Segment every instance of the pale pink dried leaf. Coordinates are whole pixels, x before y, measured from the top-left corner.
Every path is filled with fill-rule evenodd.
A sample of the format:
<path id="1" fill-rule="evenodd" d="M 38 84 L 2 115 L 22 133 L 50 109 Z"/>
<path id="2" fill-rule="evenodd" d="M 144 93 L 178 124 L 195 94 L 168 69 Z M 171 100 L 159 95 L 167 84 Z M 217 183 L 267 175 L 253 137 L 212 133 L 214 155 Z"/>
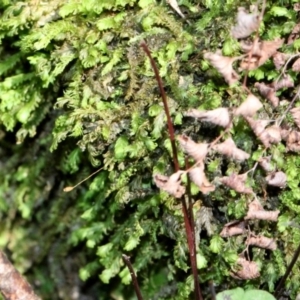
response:
<path id="1" fill-rule="evenodd" d="M 296 3 L 296 5 L 295 3 L 293 9 L 297 12 L 299 12 L 300 10 L 300 3 Z"/>
<path id="2" fill-rule="evenodd" d="M 254 199 L 249 205 L 247 214 L 244 219 L 246 220 L 251 219 L 256 219 L 273 221 L 277 221 L 279 210 L 273 211 L 268 211 L 264 210 L 261 204 L 258 200 L 259 199 Z"/>
<path id="3" fill-rule="evenodd" d="M 252 34 L 252 33 L 258 29 L 259 25 L 259 15 L 257 12 L 253 13 L 248 13 L 244 7 L 239 7 L 237 16 L 236 21 L 237 24 L 232 28 L 231 33 L 233 37 L 237 39 L 241 38 L 245 38 Z"/>
<path id="4" fill-rule="evenodd" d="M 218 53 L 214 53 L 208 52 L 204 54 L 204 58 L 208 60 L 213 67 L 215 67 L 229 85 L 236 83 L 239 79 L 239 76 L 233 68 L 232 63 L 238 59 L 237 57 L 229 57 L 223 56 Z"/>
<path id="5" fill-rule="evenodd" d="M 167 1 L 172 8 L 184 19 L 185 19 L 185 16 L 180 9 L 178 4 L 176 0 L 167 0 Z"/>
<path id="6" fill-rule="evenodd" d="M 291 144 L 287 144 L 287 150 L 295 152 L 300 152 L 300 144 L 298 143 L 289 143 Z"/>
<path id="7" fill-rule="evenodd" d="M 276 93 L 275 88 L 270 86 L 263 83 L 256 82 L 254 86 L 256 87 L 261 95 L 271 102 L 274 107 L 277 107 L 279 103 L 279 99 L 276 95 Z"/>
<path id="8" fill-rule="evenodd" d="M 247 50 L 244 44 L 243 49 L 246 52 L 252 53 L 251 58 L 250 60 L 250 57 L 246 57 L 241 61 L 240 66 L 243 69 L 248 70 L 252 70 L 257 68 L 265 63 L 270 57 L 276 53 L 277 49 L 281 47 L 284 41 L 283 39 L 276 39 L 272 41 L 264 41 L 260 42 L 256 45 L 252 46 L 253 47 L 248 46 Z"/>
<path id="9" fill-rule="evenodd" d="M 254 120 L 253 118 L 249 117 L 244 117 L 247 121 L 251 128 L 254 132 L 257 137 L 258 137 L 262 134 L 265 129 L 265 127 L 271 122 L 268 120 Z"/>
<path id="10" fill-rule="evenodd" d="M 253 190 L 245 185 L 245 183 L 247 175 L 246 173 L 238 175 L 235 173 L 234 173 L 229 176 L 227 176 L 220 178 L 220 182 L 234 190 L 240 193 L 248 194 L 252 194 L 253 192 Z"/>
<path id="11" fill-rule="evenodd" d="M 287 88 L 294 87 L 294 83 L 292 79 L 289 75 L 284 75 L 282 79 L 276 82 L 276 80 L 273 84 L 272 82 L 272 86 L 274 87 L 275 91 L 276 91 L 283 88 Z"/>
<path id="12" fill-rule="evenodd" d="M 231 276 L 237 279 L 240 279 L 247 280 L 256 278 L 260 276 L 259 269 L 257 263 L 253 261 L 249 261 L 242 257 L 239 257 L 237 261 L 241 268 L 237 271 L 233 272 L 230 273 Z"/>
<path id="13" fill-rule="evenodd" d="M 258 159 L 258 162 L 261 167 L 267 172 L 271 172 L 275 170 L 275 168 L 271 163 L 271 156 L 266 156 L 268 157 L 263 157 Z"/>
<path id="14" fill-rule="evenodd" d="M 292 111 L 290 111 L 296 124 L 298 127 L 299 129 L 300 127 L 300 107 L 296 107 L 292 109 L 290 110 Z"/>
<path id="15" fill-rule="evenodd" d="M 285 64 L 286 61 L 289 57 L 289 55 L 284 53 L 278 52 L 276 52 L 273 56 L 273 62 L 275 66 L 276 70 L 278 70 L 282 68 Z"/>
<path id="16" fill-rule="evenodd" d="M 280 171 L 277 172 L 269 174 L 266 178 L 267 184 L 270 185 L 278 187 L 283 188 L 286 186 L 287 178 L 286 174 L 284 172 Z"/>
<path id="17" fill-rule="evenodd" d="M 250 236 L 246 241 L 246 245 L 251 245 L 266 249 L 272 250 L 276 250 L 277 249 L 277 245 L 275 240 L 264 236 Z"/>
<path id="18" fill-rule="evenodd" d="M 261 204 L 258 200 L 259 199 L 255 199 L 249 204 L 248 209 L 249 211 L 253 212 L 257 211 L 261 211 L 264 210 L 262 205 Z"/>
<path id="19" fill-rule="evenodd" d="M 249 211 L 244 219 L 246 220 L 250 219 L 254 219 L 270 221 L 277 221 L 278 219 L 278 215 L 280 211 L 279 210 L 273 211 L 268 211 L 263 210 L 259 211 Z"/>
<path id="20" fill-rule="evenodd" d="M 159 174 L 155 174 L 154 177 L 154 181 L 157 187 L 162 190 L 165 191 L 170 194 L 177 198 L 180 198 L 185 192 L 185 187 L 181 185 L 181 177 L 184 172 L 185 171 L 177 171 L 177 172 L 171 175 L 170 177 Z"/>
<path id="21" fill-rule="evenodd" d="M 223 107 L 208 111 L 202 111 L 195 109 L 191 109 L 185 113 L 185 116 L 189 116 L 192 117 L 197 118 L 206 122 L 212 123 L 226 128 L 231 122 L 230 116 L 229 112 L 227 108 L 221 108 Z"/>
<path id="22" fill-rule="evenodd" d="M 204 171 L 204 164 L 200 164 L 202 165 L 192 168 L 189 172 L 189 176 L 192 182 L 193 182 L 198 186 L 200 190 L 203 194 L 207 194 L 215 190 L 215 186 L 210 183 L 206 177 Z"/>
<path id="23" fill-rule="evenodd" d="M 300 34 L 300 23 L 299 23 L 295 25 L 291 33 L 288 38 L 287 45 L 288 45 L 292 44 L 295 40 L 299 38 Z"/>
<path id="24" fill-rule="evenodd" d="M 260 101 L 257 97 L 252 94 L 249 94 L 245 101 L 234 111 L 235 116 L 236 115 L 248 116 L 252 117 L 257 111 L 263 107 L 262 103 Z"/>
<path id="25" fill-rule="evenodd" d="M 293 63 L 292 68 L 292 70 L 295 72 L 299 72 L 300 70 L 300 58 L 299 58 Z"/>
<path id="26" fill-rule="evenodd" d="M 192 157 L 197 161 L 203 161 L 205 158 L 208 152 L 208 144 L 206 143 L 197 143 L 192 140 L 192 139 L 185 135 L 179 135 L 178 138 L 179 141 L 181 146 L 184 151 L 185 152 Z"/>
<path id="27" fill-rule="evenodd" d="M 272 144 L 276 144 L 280 142 L 281 140 L 281 133 L 280 129 L 276 124 L 265 129 L 258 137 L 266 148 L 267 148 Z"/>
<path id="28" fill-rule="evenodd" d="M 203 181 L 203 183 L 201 187 L 200 186 L 200 191 L 204 194 L 209 194 L 211 192 L 215 191 L 215 186 L 209 182 L 207 178 L 205 177 Z"/>
<path id="29" fill-rule="evenodd" d="M 243 161 L 249 158 L 250 156 L 248 153 L 236 147 L 236 146 L 234 142 L 231 138 L 229 138 L 222 143 L 214 145 L 215 146 L 211 147 L 219 153 L 238 161 Z"/>
<path id="30" fill-rule="evenodd" d="M 201 166 L 197 166 L 193 168 L 189 171 L 189 176 L 192 182 L 193 182 L 200 188 L 203 184 L 205 176 L 204 169 L 204 165 L 202 164 Z"/>
<path id="31" fill-rule="evenodd" d="M 228 237 L 243 234 L 248 231 L 246 229 L 245 222 L 243 221 L 238 221 L 233 224 L 231 224 L 232 222 L 225 224 L 220 234 L 221 237 Z"/>
<path id="32" fill-rule="evenodd" d="M 281 129 L 280 133 L 283 140 L 290 144 L 299 142 L 300 140 L 300 132 L 293 130 L 287 130 Z"/>

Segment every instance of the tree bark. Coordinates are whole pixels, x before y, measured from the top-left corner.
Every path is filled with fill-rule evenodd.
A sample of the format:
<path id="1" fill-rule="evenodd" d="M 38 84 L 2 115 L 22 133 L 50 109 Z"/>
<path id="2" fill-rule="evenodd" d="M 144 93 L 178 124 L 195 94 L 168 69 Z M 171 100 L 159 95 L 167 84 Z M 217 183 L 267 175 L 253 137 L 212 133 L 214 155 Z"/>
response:
<path id="1" fill-rule="evenodd" d="M 42 300 L 34 292 L 30 285 L 14 267 L 1 250 L 0 252 L 0 291 L 6 300 Z"/>

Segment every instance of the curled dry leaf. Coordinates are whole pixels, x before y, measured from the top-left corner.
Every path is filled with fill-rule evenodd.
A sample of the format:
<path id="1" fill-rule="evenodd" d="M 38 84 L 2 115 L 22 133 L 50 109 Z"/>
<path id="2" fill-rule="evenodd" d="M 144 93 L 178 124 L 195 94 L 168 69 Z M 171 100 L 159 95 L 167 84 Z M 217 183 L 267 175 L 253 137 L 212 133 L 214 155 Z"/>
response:
<path id="1" fill-rule="evenodd" d="M 259 158 L 258 162 L 261 167 L 267 172 L 271 172 L 274 171 L 275 167 L 271 164 L 271 156 L 267 156 L 269 157 L 265 157 Z"/>
<path id="2" fill-rule="evenodd" d="M 244 219 L 246 220 L 251 219 L 255 219 L 273 221 L 277 221 L 279 212 L 279 210 L 273 211 L 268 211 L 264 210 L 262 206 L 256 198 L 255 200 L 250 203 L 248 212 Z"/>
<path id="3" fill-rule="evenodd" d="M 229 85 L 236 83 L 239 79 L 239 75 L 235 72 L 232 65 L 234 61 L 235 61 L 240 58 L 236 57 L 229 57 L 223 56 L 219 53 L 214 53 L 208 52 L 204 54 L 204 58 L 208 60 L 213 67 L 215 67 Z"/>
<path id="4" fill-rule="evenodd" d="M 208 144 L 204 143 L 197 143 L 192 140 L 192 139 L 185 135 L 179 135 L 178 138 L 179 141 L 181 146 L 186 153 L 192 157 L 197 161 L 203 161 L 205 158 L 208 152 Z"/>
<path id="5" fill-rule="evenodd" d="M 248 231 L 246 229 L 245 221 L 234 221 L 226 224 L 225 224 L 220 234 L 221 237 L 228 237 L 243 234 Z"/>
<path id="6" fill-rule="evenodd" d="M 270 185 L 278 187 L 283 188 L 286 186 L 287 178 L 286 174 L 284 172 L 280 171 L 269 174 L 266 178 L 267 184 Z"/>
<path id="7" fill-rule="evenodd" d="M 282 129 L 280 132 L 281 132 L 282 139 L 286 141 L 288 143 L 292 143 L 299 142 L 300 140 L 300 132 L 292 130 L 293 131 L 287 130 Z"/>
<path id="8" fill-rule="evenodd" d="M 238 161 L 243 161 L 249 158 L 250 156 L 248 153 L 236 147 L 235 143 L 234 142 L 231 138 L 226 139 L 224 142 L 213 146 L 212 148 L 218 152 L 219 153 Z"/>
<path id="9" fill-rule="evenodd" d="M 295 143 L 291 144 L 287 144 L 287 150 L 295 152 L 300 152 L 300 143 Z"/>
<path id="10" fill-rule="evenodd" d="M 257 12 L 251 13 L 249 14 L 244 7 L 239 7 L 237 16 L 236 20 L 237 24 L 232 28 L 231 33 L 233 37 L 237 39 L 241 38 L 245 38 L 252 34 L 254 31 L 258 29 L 259 25 L 259 16 Z"/>
<path id="11" fill-rule="evenodd" d="M 219 125 L 226 128 L 227 127 L 231 124 L 231 121 L 228 109 L 226 108 L 222 108 L 222 107 L 214 110 L 206 111 L 202 111 L 195 109 L 191 109 L 185 113 L 185 116 L 188 116 L 200 119 L 204 121 Z"/>
<path id="12" fill-rule="evenodd" d="M 280 126 L 274 125 L 265 129 L 258 137 L 266 148 L 267 148 L 272 144 L 276 144 L 280 142 L 281 140 Z"/>
<path id="13" fill-rule="evenodd" d="M 244 52 L 249 53 L 249 57 L 245 57 L 241 62 L 240 67 L 245 70 L 252 70 L 257 68 L 262 65 L 273 55 L 277 52 L 277 49 L 281 47 L 284 41 L 283 39 L 276 39 L 272 41 L 263 41 L 253 45 L 254 44 L 241 43 L 241 48 Z M 251 59 L 250 56 L 250 52 L 251 54 Z"/>
<path id="14" fill-rule="evenodd" d="M 257 263 L 253 261 L 249 261 L 242 257 L 239 257 L 237 261 L 237 264 L 239 264 L 241 268 L 237 271 L 231 273 L 231 276 L 237 279 L 241 279 L 245 280 L 252 279 L 256 278 L 260 276 L 259 269 Z"/>
<path id="15" fill-rule="evenodd" d="M 254 120 L 253 118 L 249 117 L 245 117 L 245 118 L 257 137 L 259 137 L 265 129 L 265 127 L 271 122 L 268 120 Z"/>
<path id="16" fill-rule="evenodd" d="M 299 38 L 300 34 L 300 23 L 299 23 L 295 25 L 289 37 L 288 38 L 287 45 L 288 45 L 292 44 L 295 40 Z"/>
<path id="17" fill-rule="evenodd" d="M 276 95 L 276 91 L 275 88 L 270 86 L 263 83 L 258 83 L 257 81 L 254 86 L 256 87 L 261 95 L 271 102 L 274 107 L 277 107 L 279 103 L 279 99 Z"/>
<path id="18" fill-rule="evenodd" d="M 235 115 L 249 116 L 252 117 L 257 111 L 263 107 L 262 103 L 260 101 L 257 97 L 252 94 L 249 94 L 247 98 L 234 112 Z"/>
<path id="19" fill-rule="evenodd" d="M 296 124 L 298 127 L 299 129 L 300 127 L 300 107 L 296 107 L 290 110 L 290 111 Z"/>
<path id="20" fill-rule="evenodd" d="M 249 117 L 245 117 L 245 118 L 254 132 L 255 134 L 260 140 L 267 149 L 271 144 L 279 143 L 281 140 L 281 132 L 280 128 L 276 125 L 271 126 L 267 128 L 265 128 L 268 124 L 271 121 L 265 120 L 254 120 L 253 118 Z"/>
<path id="21" fill-rule="evenodd" d="M 189 171 L 189 175 L 192 182 L 193 182 L 198 186 L 200 190 L 203 194 L 207 194 L 215 190 L 215 186 L 210 183 L 206 177 L 204 171 L 204 166 L 202 163 L 201 165 L 193 168 Z"/>
<path id="22" fill-rule="evenodd" d="M 285 65 L 286 60 L 289 58 L 289 55 L 284 53 L 278 52 L 276 52 L 273 56 L 273 62 L 275 66 L 276 70 L 278 70 Z"/>
<path id="23" fill-rule="evenodd" d="M 275 240 L 264 236 L 251 236 L 246 240 L 246 244 L 249 245 L 257 246 L 258 247 L 271 250 L 275 250 L 277 249 L 277 245 Z"/>
<path id="24" fill-rule="evenodd" d="M 282 129 L 281 132 L 281 136 L 284 141 L 286 141 L 286 145 L 288 150 L 296 152 L 299 152 L 300 150 L 300 132 L 287 130 Z"/>
<path id="25" fill-rule="evenodd" d="M 159 174 L 155 174 L 154 177 L 154 181 L 157 187 L 162 190 L 165 191 L 173 196 L 177 198 L 180 198 L 185 192 L 185 187 L 181 185 L 181 175 L 185 172 L 180 170 L 170 176 L 170 177 Z"/>
<path id="26" fill-rule="evenodd" d="M 236 191 L 240 193 L 248 194 L 252 194 L 253 192 L 253 190 L 245 185 L 245 184 L 247 177 L 247 173 L 241 174 L 239 175 L 235 173 L 234 173 L 229 176 L 220 178 L 220 182 L 231 188 Z"/>
<path id="27" fill-rule="evenodd" d="M 274 87 L 275 91 L 276 91 L 283 88 L 287 88 L 294 87 L 294 83 L 292 79 L 289 75 L 284 75 L 282 79 L 276 82 L 276 80 L 273 84 L 272 82 L 272 86 Z"/>
<path id="28" fill-rule="evenodd" d="M 300 58 L 299 58 L 293 63 L 292 68 L 292 70 L 296 72 L 299 72 L 300 70 Z"/>

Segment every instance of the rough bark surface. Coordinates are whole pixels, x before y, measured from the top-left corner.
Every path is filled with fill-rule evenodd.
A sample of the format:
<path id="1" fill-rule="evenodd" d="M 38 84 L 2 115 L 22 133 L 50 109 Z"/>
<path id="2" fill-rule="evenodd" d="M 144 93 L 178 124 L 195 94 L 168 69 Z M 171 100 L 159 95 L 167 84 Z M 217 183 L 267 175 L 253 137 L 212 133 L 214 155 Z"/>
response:
<path id="1" fill-rule="evenodd" d="M 14 267 L 1 250 L 0 252 L 0 291 L 6 300 L 42 300 L 34 292 L 29 284 Z"/>

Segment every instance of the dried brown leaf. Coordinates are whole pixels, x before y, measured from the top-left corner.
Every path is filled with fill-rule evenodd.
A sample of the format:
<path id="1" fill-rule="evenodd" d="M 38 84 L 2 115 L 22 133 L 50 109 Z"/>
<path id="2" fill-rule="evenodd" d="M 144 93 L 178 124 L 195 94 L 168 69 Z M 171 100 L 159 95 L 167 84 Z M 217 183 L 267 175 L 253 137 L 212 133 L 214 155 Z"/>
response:
<path id="1" fill-rule="evenodd" d="M 272 82 L 272 86 L 274 87 L 275 91 L 276 91 L 283 88 L 287 88 L 294 87 L 294 83 L 292 79 L 289 75 L 284 75 L 282 79 L 276 82 L 276 80 L 273 84 Z"/>
<path id="2" fill-rule="evenodd" d="M 299 23 L 295 25 L 289 37 L 288 38 L 287 45 L 288 45 L 292 44 L 295 40 L 299 38 L 300 34 L 300 23 Z"/>
<path id="3" fill-rule="evenodd" d="M 275 240 L 264 236 L 251 236 L 246 240 L 246 244 L 249 245 L 257 246 L 258 247 L 271 250 L 275 250 L 277 249 L 277 245 Z"/>
<path id="4" fill-rule="evenodd" d="M 263 83 L 256 82 L 254 86 L 256 87 L 261 95 L 271 102 L 274 107 L 277 107 L 279 103 L 279 99 L 276 95 L 276 91 L 275 88 L 270 86 Z"/>
<path id="5" fill-rule="evenodd" d="M 154 181 L 157 187 L 162 190 L 165 191 L 170 194 L 177 198 L 180 198 L 185 192 L 185 187 L 181 185 L 181 175 L 185 172 L 180 170 L 170 176 L 170 177 L 159 174 L 155 174 L 154 177 Z"/>
<path id="6" fill-rule="evenodd" d="M 265 127 L 271 122 L 268 120 L 254 120 L 253 118 L 249 117 L 245 117 L 245 118 L 253 131 L 254 131 L 255 135 L 258 137 L 262 134 L 265 129 Z"/>
<path id="7" fill-rule="evenodd" d="M 264 210 L 262 205 L 261 204 L 258 200 L 259 199 L 254 199 L 249 205 L 248 209 L 253 212 L 254 211 L 259 211 Z"/>
<path id="8" fill-rule="evenodd" d="M 273 55 L 277 52 L 277 49 L 281 47 L 284 41 L 283 39 L 276 39 L 272 41 L 265 41 L 259 42 L 253 46 L 253 45 L 249 44 L 241 43 L 241 47 L 243 51 L 250 54 L 251 51 L 251 60 L 249 57 L 245 57 L 240 63 L 240 67 L 245 70 L 252 70 L 257 68 L 262 65 Z"/>
<path id="9" fill-rule="evenodd" d="M 285 65 L 286 60 L 289 58 L 289 55 L 284 53 L 278 52 L 276 52 L 273 56 L 273 62 L 275 66 L 276 70 L 278 70 Z"/>
<path id="10" fill-rule="evenodd" d="M 243 161 L 249 158 L 250 156 L 248 153 L 236 147 L 235 143 L 234 142 L 231 138 L 229 138 L 222 143 L 214 145 L 215 146 L 211 147 L 219 153 L 238 161 Z"/>
<path id="11" fill-rule="evenodd" d="M 260 23 L 259 20 L 259 15 L 257 12 L 251 13 L 249 15 L 244 7 L 239 7 L 237 16 L 236 21 L 237 24 L 232 28 L 231 33 L 233 37 L 237 39 L 241 38 L 245 38 L 252 34 L 252 33 L 258 29 Z"/>
<path id="12" fill-rule="evenodd" d="M 275 125 L 274 125 L 265 129 L 258 137 L 267 149 L 271 144 L 276 144 L 280 142 L 281 140 L 281 132 L 279 126 Z"/>
<path id="13" fill-rule="evenodd" d="M 292 70 L 296 72 L 299 72 L 300 70 L 300 58 L 299 58 L 293 63 L 292 68 Z"/>
<path id="14" fill-rule="evenodd" d="M 247 214 L 244 219 L 246 220 L 251 219 L 256 219 L 273 221 L 277 221 L 279 212 L 279 210 L 273 211 L 268 211 L 264 210 L 262 206 L 258 200 L 256 199 L 249 204 L 249 208 Z"/>
<path id="15" fill-rule="evenodd" d="M 224 177 L 220 178 L 220 182 L 231 188 L 236 191 L 240 193 L 248 194 L 252 194 L 253 192 L 253 190 L 245 185 L 245 184 L 247 177 L 247 173 L 241 174 L 239 175 L 235 173 L 234 173 L 229 176 Z"/>
<path id="16" fill-rule="evenodd" d="M 236 83 L 239 79 L 239 75 L 235 72 L 232 65 L 234 61 L 235 61 L 239 58 L 235 57 L 229 57 L 223 56 L 219 53 L 214 53 L 208 52 L 204 54 L 204 58 L 208 60 L 213 67 L 215 67 L 229 85 Z"/>
<path id="17" fill-rule="evenodd" d="M 220 234 L 221 237 L 228 237 L 243 234 L 246 232 L 247 232 L 245 222 L 243 221 L 234 221 L 236 222 L 232 222 L 225 224 Z"/>
<path id="18" fill-rule="evenodd" d="M 235 115 L 249 116 L 252 117 L 257 111 L 263 107 L 262 103 L 260 101 L 257 97 L 252 94 L 249 94 L 247 98 L 234 112 Z"/>
<path id="19" fill-rule="evenodd" d="M 297 143 L 293 143 L 287 144 L 287 150 L 295 152 L 300 152 L 300 144 L 299 142 Z"/>
<path id="20" fill-rule="evenodd" d="M 274 171 L 275 167 L 271 164 L 271 156 L 267 156 L 269 157 L 265 157 L 259 158 L 258 162 L 261 167 L 267 172 L 271 172 Z"/>
<path id="21" fill-rule="evenodd" d="M 226 128 L 231 122 L 229 112 L 227 108 L 222 108 L 222 107 L 214 110 L 206 111 L 202 111 L 195 109 L 191 109 L 184 114 L 187 116 L 197 118 L 201 120 L 215 124 Z"/>
<path id="22" fill-rule="evenodd" d="M 252 279 L 256 278 L 260 276 L 259 269 L 257 263 L 253 261 L 249 261 L 242 257 L 239 257 L 237 261 L 237 263 L 241 266 L 240 270 L 236 271 L 231 273 L 231 276 L 237 279 L 241 279 L 245 280 Z"/>
<path id="23" fill-rule="evenodd" d="M 185 135 L 179 135 L 178 138 L 179 141 L 181 146 L 186 153 L 192 157 L 197 161 L 203 161 L 205 158 L 208 152 L 208 144 L 206 143 L 197 143 L 192 140 L 192 139 Z"/>
<path id="24" fill-rule="evenodd" d="M 204 171 L 204 166 L 202 163 L 201 165 L 193 168 L 189 171 L 189 176 L 192 182 L 193 182 L 198 186 L 200 190 L 203 194 L 207 194 L 215 190 L 215 186 L 210 183 L 206 177 Z"/>
<path id="25" fill-rule="evenodd" d="M 245 219 L 245 220 L 252 219 L 256 219 L 270 221 L 277 221 L 279 212 L 280 212 L 279 210 L 273 211 L 268 211 L 263 210 L 259 211 L 249 211 L 246 216 Z"/>
<path id="26" fill-rule="evenodd" d="M 300 127 L 300 107 L 296 107 L 290 110 L 290 111 L 296 124 L 298 127 L 299 129 Z"/>
<path id="27" fill-rule="evenodd" d="M 290 130 L 281 129 L 281 131 L 280 131 L 282 139 L 288 143 L 289 144 L 298 143 L 300 140 L 300 132 L 294 130 L 290 131 Z"/>
<path id="28" fill-rule="evenodd" d="M 278 187 L 283 188 L 286 186 L 287 178 L 286 174 L 284 172 L 280 171 L 269 174 L 266 178 L 267 184 L 270 185 Z"/>

